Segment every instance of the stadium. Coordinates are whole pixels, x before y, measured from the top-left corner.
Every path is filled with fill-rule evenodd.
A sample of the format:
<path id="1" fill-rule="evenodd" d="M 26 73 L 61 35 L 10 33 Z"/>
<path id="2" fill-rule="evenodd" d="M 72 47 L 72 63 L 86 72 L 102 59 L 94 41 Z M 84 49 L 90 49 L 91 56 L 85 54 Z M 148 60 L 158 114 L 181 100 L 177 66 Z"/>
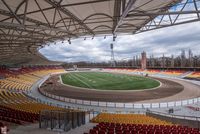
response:
<path id="1" fill-rule="evenodd" d="M 200 133 L 200 68 L 199 43 L 193 40 L 199 40 L 200 0 L 75 0 L 0 0 L 0 134 L 98 134 L 196 134 Z M 179 27 L 188 28 L 184 32 L 179 29 Z M 172 28 L 164 32 L 158 30 Z M 109 43 L 109 49 L 104 45 Z M 188 56 L 184 50 L 188 49 Z M 177 54 L 180 49 L 182 54 Z M 176 54 L 170 55 L 172 51 Z M 163 42 L 168 43 L 163 46 Z M 184 38 L 180 37 L 185 34 Z M 169 44 L 172 44 L 171 49 Z"/>

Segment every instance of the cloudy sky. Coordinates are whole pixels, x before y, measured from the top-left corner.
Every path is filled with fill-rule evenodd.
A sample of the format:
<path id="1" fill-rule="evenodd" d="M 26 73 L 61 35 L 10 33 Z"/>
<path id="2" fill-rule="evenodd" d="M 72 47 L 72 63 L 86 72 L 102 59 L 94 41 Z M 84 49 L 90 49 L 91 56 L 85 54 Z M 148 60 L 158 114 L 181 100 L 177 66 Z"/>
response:
<path id="1" fill-rule="evenodd" d="M 181 25 L 170 27 L 152 31 L 142 33 L 135 35 L 128 35 L 118 36 L 115 42 L 112 41 L 112 37 L 106 37 L 106 39 L 103 37 L 97 37 L 92 40 L 90 39 L 83 40 L 83 38 L 74 40 L 73 39 L 71 45 L 66 41 L 63 43 L 58 41 L 55 46 L 54 44 L 47 46 L 40 50 L 41 53 L 51 60 L 58 61 L 72 62 L 81 61 L 93 61 L 91 62 L 110 61 L 110 44 L 113 43 L 114 45 L 114 52 L 116 60 L 124 60 L 129 59 L 135 55 L 139 55 L 142 51 L 146 51 L 148 56 L 153 54 L 155 58 L 164 54 L 167 56 L 174 55 L 180 55 L 182 49 L 186 50 L 191 49 L 194 54 L 200 54 L 200 22 L 195 22 L 197 23 L 192 23 Z"/>

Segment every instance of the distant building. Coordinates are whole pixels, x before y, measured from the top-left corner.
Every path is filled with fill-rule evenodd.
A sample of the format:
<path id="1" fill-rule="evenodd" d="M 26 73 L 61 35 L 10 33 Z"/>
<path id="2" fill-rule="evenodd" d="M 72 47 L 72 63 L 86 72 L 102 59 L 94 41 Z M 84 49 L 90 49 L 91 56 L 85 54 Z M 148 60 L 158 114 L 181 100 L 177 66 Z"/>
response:
<path id="1" fill-rule="evenodd" d="M 146 52 L 143 51 L 141 54 L 141 69 L 146 69 L 147 67 L 147 61 Z"/>
<path id="2" fill-rule="evenodd" d="M 136 56 L 133 56 L 132 68 L 133 67 L 137 66 L 136 65 Z"/>
<path id="3" fill-rule="evenodd" d="M 185 67 L 186 65 L 186 59 L 185 50 L 182 50 L 181 53 L 181 67 Z"/>
<path id="4" fill-rule="evenodd" d="M 164 53 L 163 55 L 161 65 L 164 69 L 166 66 L 166 59 Z"/>
<path id="5" fill-rule="evenodd" d="M 174 68 L 174 55 L 171 55 L 171 67 Z"/>
<path id="6" fill-rule="evenodd" d="M 192 67 L 193 66 L 192 62 L 193 64 L 193 54 L 191 49 L 189 49 L 188 52 L 188 57 L 189 63 L 189 67 Z"/>
<path id="7" fill-rule="evenodd" d="M 151 65 L 151 67 L 154 67 L 155 65 L 154 55 L 152 53 L 151 57 L 151 61 L 150 59 Z"/>

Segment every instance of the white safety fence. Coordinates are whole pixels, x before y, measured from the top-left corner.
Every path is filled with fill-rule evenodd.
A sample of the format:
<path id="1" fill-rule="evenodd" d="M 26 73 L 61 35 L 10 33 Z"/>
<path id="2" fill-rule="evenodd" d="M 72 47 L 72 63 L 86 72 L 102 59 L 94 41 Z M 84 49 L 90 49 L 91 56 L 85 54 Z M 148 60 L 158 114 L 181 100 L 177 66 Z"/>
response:
<path id="1" fill-rule="evenodd" d="M 151 113 L 163 116 L 168 117 L 170 117 L 172 119 L 176 118 L 179 119 L 189 120 L 200 121 L 200 116 L 194 116 L 180 115 L 165 113 L 164 113 L 156 111 L 147 111 L 147 113 Z"/>
<path id="2" fill-rule="evenodd" d="M 185 100 L 175 101 L 168 102 L 154 103 L 123 103 L 107 102 L 95 101 L 83 100 L 68 98 L 55 95 L 51 94 L 48 93 L 42 90 L 40 90 L 40 93 L 45 96 L 56 100 L 68 103 L 75 104 L 83 106 L 89 106 L 107 108 L 114 108 L 137 109 L 144 109 L 161 108 L 167 108 L 181 106 L 192 104 L 194 104 L 200 102 L 200 97 L 196 98 L 189 99 Z M 36 98 L 35 96 L 31 96 L 33 97 L 38 101 L 44 103 L 50 104 L 62 107 L 67 107 L 67 105 L 60 106 L 62 105 L 60 104 L 55 104 L 50 102 L 50 101 L 39 98 Z M 38 88 L 52 75 L 54 74 L 49 74 L 41 79 L 39 85 L 38 83 Z M 27 93 L 30 97 L 31 95 L 31 91 L 28 93 Z"/>
<path id="3" fill-rule="evenodd" d="M 90 106 L 102 107 L 115 108 L 121 108 L 138 109 L 156 108 L 167 108 L 181 106 L 192 104 L 194 104 L 200 102 L 200 97 L 191 99 L 176 101 L 169 102 L 155 103 L 121 103 L 109 102 L 91 101 L 85 100 L 73 99 L 59 96 L 47 93 L 42 90 L 40 90 L 41 93 L 46 96 L 63 102 L 76 104 Z"/>

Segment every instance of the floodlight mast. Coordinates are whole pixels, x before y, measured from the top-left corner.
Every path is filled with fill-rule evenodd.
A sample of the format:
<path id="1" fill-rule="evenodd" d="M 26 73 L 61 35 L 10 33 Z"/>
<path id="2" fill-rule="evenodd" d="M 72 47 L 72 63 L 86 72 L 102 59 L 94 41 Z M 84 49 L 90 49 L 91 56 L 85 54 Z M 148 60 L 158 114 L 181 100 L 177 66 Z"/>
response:
<path id="1" fill-rule="evenodd" d="M 114 56 L 114 52 L 113 47 L 114 49 L 113 43 L 110 44 L 111 54 L 111 67 L 116 67 Z"/>

